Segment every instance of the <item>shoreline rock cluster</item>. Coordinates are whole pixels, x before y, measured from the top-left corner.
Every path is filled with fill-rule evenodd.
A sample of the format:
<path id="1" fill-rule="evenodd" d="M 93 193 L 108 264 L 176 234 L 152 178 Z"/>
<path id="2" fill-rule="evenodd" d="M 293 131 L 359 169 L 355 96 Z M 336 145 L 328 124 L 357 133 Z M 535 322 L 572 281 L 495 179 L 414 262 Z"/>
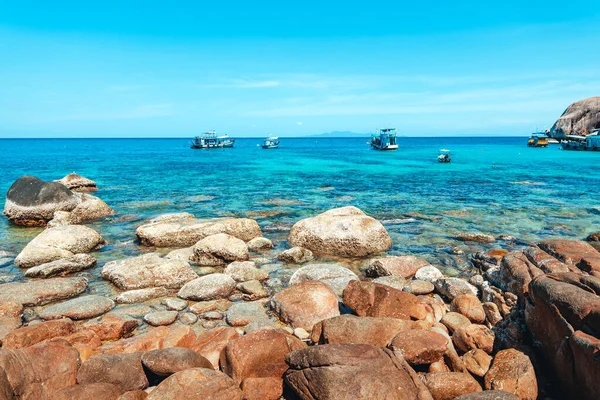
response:
<path id="1" fill-rule="evenodd" d="M 75 223 L 52 223 L 26 246 L 13 262 L 25 270 L 26 281 L 0 284 L 0 399 L 213 399 L 422 399 L 536 399 L 541 396 L 573 398 L 592 399 L 600 392 L 600 366 L 596 363 L 600 345 L 600 253 L 588 242 L 569 240 L 546 240 L 513 253 L 497 250 L 472 255 L 475 274 L 468 279 L 445 276 L 436 266 L 419 257 L 385 255 L 393 243 L 383 225 L 355 207 L 342 207 L 297 222 L 289 231 L 290 248 L 276 256 L 295 270 L 287 283 L 270 275 L 265 258 L 273 245 L 254 220 L 243 218 L 199 219 L 188 213 L 162 215 L 138 227 L 135 234 L 148 251 L 139 256 L 109 261 L 100 266 L 102 278 L 114 285 L 114 297 L 96 295 L 80 272 L 96 266 L 95 251 L 107 243 L 94 229 Z M 362 276 L 337 263 L 323 263 L 322 257 L 369 258 L 371 263 Z M 37 198 L 48 184 L 26 179 L 41 190 L 29 191 Z M 61 221 L 64 210 L 56 210 L 53 216 Z M 554 380 L 557 386 L 545 386 Z"/>

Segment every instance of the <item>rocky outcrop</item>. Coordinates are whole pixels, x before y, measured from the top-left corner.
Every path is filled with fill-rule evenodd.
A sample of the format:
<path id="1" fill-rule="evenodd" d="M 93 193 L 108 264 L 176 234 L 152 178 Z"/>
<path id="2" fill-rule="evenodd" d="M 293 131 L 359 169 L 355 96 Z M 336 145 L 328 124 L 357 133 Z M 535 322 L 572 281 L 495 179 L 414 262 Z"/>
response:
<path id="1" fill-rule="evenodd" d="M 56 301 L 70 298 L 78 295 L 86 290 L 88 283 L 88 279 L 81 277 L 75 278 L 54 278 L 43 280 L 36 280 L 25 282 L 14 282 L 0 285 L 0 302 L 11 301 L 27 306 L 31 306 L 44 305 Z"/>
<path id="2" fill-rule="evenodd" d="M 168 214 L 162 215 L 137 228 L 136 234 L 143 245 L 161 247 L 190 247 L 206 237 L 221 233 L 225 233 L 235 237 L 244 241 L 249 241 L 255 238 L 262 237 L 262 233 L 257 222 L 251 219 L 237 218 L 199 219 L 188 213 L 181 213 L 177 214 Z"/>
<path id="3" fill-rule="evenodd" d="M 46 229 L 43 231 L 30 242 L 26 246 L 15 259 L 15 264 L 22 268 L 28 268 L 47 263 L 64 258 L 68 258 L 81 253 L 88 253 L 98 249 L 105 245 L 106 241 L 94 230 L 86 226 L 78 225 L 65 225 Z"/>
<path id="4" fill-rule="evenodd" d="M 72 224 L 102 218 L 115 213 L 109 206 L 97 197 L 81 193 L 75 193 L 61 183 L 55 182 L 45 182 L 33 176 L 23 176 L 14 182 L 7 193 L 4 213 L 10 221 L 17 225 L 30 226 L 44 226 L 54 218 L 55 212 L 69 212 L 72 216 Z"/>
<path id="5" fill-rule="evenodd" d="M 75 173 L 72 173 L 67 175 L 63 178 L 59 180 L 55 180 L 54 182 L 57 182 L 65 186 L 72 191 L 77 192 L 93 192 L 98 190 L 96 182 Z"/>
<path id="6" fill-rule="evenodd" d="M 280 319 L 295 328 L 299 327 L 304 329 L 310 331 L 317 322 L 339 315 L 339 309 L 337 297 L 330 286 L 324 283 L 317 281 L 306 281 L 281 291 L 271 298 L 271 306 L 278 315 Z"/>
<path id="7" fill-rule="evenodd" d="M 106 263 L 102 269 L 102 278 L 108 280 L 121 289 L 129 290 L 153 287 L 180 288 L 186 283 L 198 277 L 188 263 L 179 259 L 171 259 L 160 257 L 156 252 L 135 257 Z"/>
<path id="8" fill-rule="evenodd" d="M 296 270 L 290 279 L 289 284 L 293 286 L 306 281 L 319 281 L 325 283 L 331 287 L 337 295 L 341 297 L 344 290 L 350 281 L 358 280 L 358 276 L 353 272 L 347 268 L 333 264 L 311 264 Z"/>
<path id="9" fill-rule="evenodd" d="M 292 352 L 286 357 L 290 368 L 285 374 L 285 382 L 301 400 L 330 399 L 355 399 L 374 400 L 378 399 L 397 400 L 413 399 L 418 400 L 431 400 L 432 398 L 428 391 L 412 368 L 402 359 L 395 356 L 391 351 L 376 346 L 356 344 L 331 344 L 310 347 Z"/>
<path id="10" fill-rule="evenodd" d="M 288 240 L 292 245 L 306 248 L 319 255 L 328 255 L 344 257 L 364 257 L 383 252 L 391 247 L 391 239 L 388 233 L 381 223 L 365 214 L 359 209 L 355 207 L 343 207 L 328 211 L 311 218 L 304 219 L 296 223 L 291 229 Z"/>
<path id="11" fill-rule="evenodd" d="M 230 262 L 237 261 L 244 261 L 249 259 L 248 248 L 244 241 L 228 234 L 222 233 L 209 236 L 201 240 L 193 246 L 193 253 L 191 261 L 204 266 L 216 266 L 225 265 Z"/>
<path id="12" fill-rule="evenodd" d="M 592 129 L 600 128 L 600 97 L 592 97 L 590 98 L 578 101 L 572 104 L 566 109 L 558 120 L 554 124 L 550 130 L 549 135 L 554 138 L 561 139 L 568 135 L 588 135 Z"/>

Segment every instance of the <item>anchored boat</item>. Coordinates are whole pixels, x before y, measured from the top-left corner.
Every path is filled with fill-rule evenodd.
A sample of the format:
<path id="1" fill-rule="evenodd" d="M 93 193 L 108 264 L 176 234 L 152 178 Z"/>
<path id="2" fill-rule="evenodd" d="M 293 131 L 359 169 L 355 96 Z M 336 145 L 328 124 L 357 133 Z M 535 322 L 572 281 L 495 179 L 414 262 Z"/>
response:
<path id="1" fill-rule="evenodd" d="M 451 161 L 450 150 L 445 149 L 441 149 L 440 152 L 440 153 L 437 158 L 439 163 L 450 163 Z"/>
<path id="2" fill-rule="evenodd" d="M 571 135 L 566 136 L 566 141 L 561 142 L 563 150 L 590 151 L 600 151 L 600 129 L 593 129 L 587 136 L 583 136 Z"/>
<path id="3" fill-rule="evenodd" d="M 397 132 L 396 128 L 384 128 L 382 129 L 378 129 L 376 133 L 372 134 L 370 143 L 368 142 L 372 149 L 377 150 L 394 150 L 398 149 L 397 138 Z"/>
<path id="4" fill-rule="evenodd" d="M 225 148 L 229 148 L 234 146 L 235 139 L 230 139 L 228 135 L 224 135 L 218 136 L 216 131 L 213 130 L 206 132 L 201 135 L 194 138 L 189 148 L 196 149 Z"/>
<path id="5" fill-rule="evenodd" d="M 270 136 L 268 138 L 264 139 L 262 146 L 263 149 L 274 149 L 278 148 L 279 142 L 279 141 L 278 137 Z"/>
<path id="6" fill-rule="evenodd" d="M 549 142 L 547 136 L 545 132 L 534 132 L 528 140 L 527 145 L 529 147 L 547 147 Z"/>

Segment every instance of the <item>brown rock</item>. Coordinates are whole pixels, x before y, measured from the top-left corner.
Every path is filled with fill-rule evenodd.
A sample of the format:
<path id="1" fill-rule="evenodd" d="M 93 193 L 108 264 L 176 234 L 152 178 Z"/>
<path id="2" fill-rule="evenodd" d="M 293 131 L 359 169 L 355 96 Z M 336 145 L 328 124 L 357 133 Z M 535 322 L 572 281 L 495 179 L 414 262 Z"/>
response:
<path id="1" fill-rule="evenodd" d="M 429 328 L 428 324 L 423 321 L 411 321 L 394 318 L 374 317 L 360 317 L 347 314 L 324 320 L 316 324 L 312 331 L 311 342 L 321 344 L 369 344 L 384 347 L 386 347 L 390 342 L 398 333 L 413 329 L 425 329 Z"/>
<path id="2" fill-rule="evenodd" d="M 430 266 L 429 262 L 421 258 L 409 255 L 407 256 L 400 256 L 379 258 L 372 261 L 370 266 L 366 271 L 366 275 L 372 277 L 387 276 L 391 275 L 396 276 L 400 276 L 406 279 L 413 277 L 420 268 Z"/>
<path id="3" fill-rule="evenodd" d="M 99 399 L 106 400 L 117 400 L 123 392 L 123 390 L 119 386 L 108 383 L 91 383 L 89 384 L 81 384 L 63 388 L 53 393 L 51 399 L 54 400 L 95 400 Z"/>
<path id="4" fill-rule="evenodd" d="M 343 303 L 358 316 L 389 317 L 410 320 L 419 320 L 426 319 L 428 315 L 428 306 L 418 298 L 412 294 L 398 290 L 388 286 L 370 282 L 350 281 L 343 294 Z"/>
<path id="5" fill-rule="evenodd" d="M 242 389 L 244 400 L 279 400 L 283 391 L 283 381 L 278 378 L 246 378 L 242 385 Z"/>
<path id="6" fill-rule="evenodd" d="M 246 378 L 275 378 L 282 379 L 283 374 L 287 369 L 285 358 L 289 352 L 306 347 L 304 343 L 280 330 L 264 330 L 251 333 L 229 342 L 221 354 L 220 359 L 221 370 L 231 377 L 238 385 L 242 385 Z"/>
<path id="7" fill-rule="evenodd" d="M 354 344 L 331 344 L 310 347 L 290 353 L 287 360 L 290 367 L 285 376 L 285 382 L 301 400 L 325 399 L 336 400 L 351 399 L 374 400 L 407 400 L 411 399 L 430 400 L 430 395 L 412 368 L 402 359 L 397 357 L 389 350 L 377 346 Z"/>
<path id="8" fill-rule="evenodd" d="M 442 359 L 430 364 L 428 371 L 429 373 L 438 372 L 452 372 L 450 368 L 448 366 L 443 359 Z"/>
<path id="9" fill-rule="evenodd" d="M 13 282 L 4 284 L 0 284 L 0 302 L 11 301 L 27 306 L 31 306 L 44 305 L 56 301 L 70 298 L 78 295 L 86 290 L 88 283 L 88 279 L 81 277 L 74 278 L 53 278 L 41 280 L 30 280 L 26 282 Z"/>
<path id="10" fill-rule="evenodd" d="M 465 294 L 455 297 L 452 301 L 451 306 L 451 310 L 459 313 L 465 316 L 472 322 L 482 324 L 485 320 L 485 312 L 482 305 L 481 301 L 474 295 Z"/>
<path id="11" fill-rule="evenodd" d="M 82 296 L 62 302 L 50 305 L 41 310 L 38 314 L 42 319 L 49 320 L 63 318 L 69 318 L 75 320 L 79 320 L 93 318 L 106 313 L 112 309 L 115 305 L 113 301 L 106 297 L 95 295 L 88 295 L 86 296 Z"/>
<path id="12" fill-rule="evenodd" d="M 67 318 L 58 320 L 42 322 L 34 325 L 24 327 L 17 329 L 6 335 L 3 341 L 3 349 L 18 349 L 31 346 L 37 343 L 53 338 L 70 335 L 75 331 L 75 325 L 70 319 Z"/>
<path id="13" fill-rule="evenodd" d="M 192 347 L 192 349 L 202 356 L 209 360 L 215 369 L 219 369 L 219 358 L 222 351 L 229 342 L 240 337 L 240 335 L 235 328 L 223 327 L 219 327 L 199 333 Z"/>
<path id="14" fill-rule="evenodd" d="M 488 354 L 492 352 L 494 344 L 495 336 L 493 332 L 490 329 L 483 325 L 471 324 L 471 325 L 458 329 L 453 333 L 452 338 L 453 343 L 461 350 L 464 352 L 474 349 L 482 349 Z"/>
<path id="15" fill-rule="evenodd" d="M 516 251 L 508 254 L 504 257 L 500 265 L 500 273 L 499 275 L 505 289 L 521 296 L 525 295 L 528 291 L 529 284 L 533 278 L 543 274 L 543 271 L 530 262 L 526 255 L 521 251 Z"/>
<path id="16" fill-rule="evenodd" d="M 230 377 L 220 372 L 210 369 L 196 368 L 181 371 L 170 376 L 157 386 L 148 396 L 146 400 L 163 400 L 167 399 L 188 400 L 196 400 L 200 398 L 214 400 L 242 400 L 242 392 Z"/>
<path id="17" fill-rule="evenodd" d="M 600 253 L 588 243 L 584 241 L 575 240 L 549 239 L 537 243 L 537 246 L 549 254 L 568 265 L 574 266 L 587 273 L 600 272 Z"/>
<path id="18" fill-rule="evenodd" d="M 118 399 L 119 400 L 146 400 L 148 396 L 148 392 L 147 394 L 144 390 L 136 390 L 132 391 L 128 391 L 122 394 Z"/>
<path id="19" fill-rule="evenodd" d="M 524 400 L 535 400 L 538 396 L 538 386 L 535 371 L 529 357 L 523 353 L 515 349 L 500 350 L 496 355 L 491 368 L 485 375 L 485 388 L 488 390 L 500 390 L 512 393 Z"/>
<path id="20" fill-rule="evenodd" d="M 487 321 L 493 326 L 494 326 L 500 322 L 503 318 L 501 313 L 498 307 L 495 303 L 491 302 L 485 302 L 487 303 L 483 303 L 484 313 L 485 311 Z"/>
<path id="21" fill-rule="evenodd" d="M 325 319 L 334 317 L 339 315 L 339 309 L 337 297 L 335 293 L 330 286 L 319 281 L 306 281 L 295 285 L 276 294 L 271 300 L 271 306 L 282 321 L 288 323 L 295 328 L 300 327 L 308 331 L 312 329 L 314 324 Z"/>
<path id="22" fill-rule="evenodd" d="M 388 347 L 393 351 L 396 356 L 403 357 L 409 364 L 414 365 L 429 364 L 441 360 L 447 349 L 447 338 L 440 334 L 429 330 L 409 330 L 400 333 L 393 339 Z"/>
<path id="23" fill-rule="evenodd" d="M 108 313 L 99 319 L 90 321 L 84 324 L 86 328 L 94 331 L 101 340 L 114 340 L 124 338 L 131 336 L 134 330 L 139 326 L 139 322 L 132 318 L 111 313 Z"/>
<path id="24" fill-rule="evenodd" d="M 462 357 L 464 363 L 469 372 L 475 376 L 482 377 L 486 374 L 489 369 L 490 365 L 492 361 L 492 357 L 484 351 L 480 349 L 474 349 L 464 354 Z"/>
<path id="25" fill-rule="evenodd" d="M 425 385 L 429 390 L 434 400 L 451 400 L 462 395 L 482 391 L 482 389 L 478 382 L 468 373 L 456 372 L 438 372 L 425 374 L 422 378 Z"/>
<path id="26" fill-rule="evenodd" d="M 519 400 L 519 398 L 513 394 L 502 391 L 496 390 L 485 390 L 485 391 L 462 395 L 453 400 Z"/>
<path id="27" fill-rule="evenodd" d="M 144 372 L 141 361 L 141 352 L 134 354 L 103 354 L 92 357 L 82 364 L 77 374 L 77 381 L 79 384 L 98 383 L 109 383 L 117 385 L 124 391 L 140 389 L 145 389 L 148 385 L 148 381 Z"/>
<path id="28" fill-rule="evenodd" d="M 141 359 L 143 366 L 153 373 L 159 376 L 168 376 L 183 370 L 193 368 L 206 368 L 213 369 L 212 364 L 205 358 L 201 356 L 191 349 L 176 347 L 164 349 L 149 351 L 143 354 Z"/>
<path id="29" fill-rule="evenodd" d="M 99 350 L 108 354 L 128 354 L 137 352 L 157 349 L 162 348 L 163 342 L 165 338 L 170 332 L 170 328 L 162 326 L 164 327 L 153 328 L 142 334 L 137 335 L 127 339 L 123 339 L 119 341 L 102 346 Z"/>
<path id="30" fill-rule="evenodd" d="M 194 344 L 196 340 L 196 335 L 194 331 L 190 326 L 183 325 L 179 325 L 170 329 L 169 333 L 167 334 L 162 343 L 160 347 L 164 349 L 172 347 L 178 347 L 191 348 Z"/>
<path id="31" fill-rule="evenodd" d="M 217 299 L 219 300 L 201 301 L 190 306 L 189 310 L 193 313 L 197 315 L 202 315 L 208 312 L 213 311 L 225 312 L 231 306 L 232 302 L 226 299 Z"/>
<path id="32" fill-rule="evenodd" d="M 551 127 L 549 135 L 554 138 L 563 139 L 568 135 L 587 135 L 595 128 L 600 127 L 600 97 L 590 97 L 570 104 L 557 121 Z"/>
<path id="33" fill-rule="evenodd" d="M 10 399 L 10 395 L 14 393 L 15 399 L 29 400 L 44 399 L 47 394 L 54 392 L 64 387 L 75 385 L 77 371 L 79 364 L 79 353 L 65 340 L 57 339 L 35 344 L 26 348 L 15 350 L 0 349 L 0 370 L 5 374 L 6 380 L 10 385 L 10 390 L 2 389 L 2 377 L 0 377 L 0 394 L 3 390 L 11 394 L 6 398 Z"/>
<path id="34" fill-rule="evenodd" d="M 452 333 L 460 328 L 465 327 L 471 325 L 471 321 L 465 316 L 459 313 L 455 312 L 447 312 L 442 318 L 440 322 L 444 324 Z"/>

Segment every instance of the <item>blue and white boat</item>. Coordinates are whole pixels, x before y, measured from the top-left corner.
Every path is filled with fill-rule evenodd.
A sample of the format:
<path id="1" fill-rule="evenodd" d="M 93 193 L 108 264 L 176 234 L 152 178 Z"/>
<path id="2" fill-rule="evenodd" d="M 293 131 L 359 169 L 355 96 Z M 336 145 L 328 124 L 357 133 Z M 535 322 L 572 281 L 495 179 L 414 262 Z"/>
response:
<path id="1" fill-rule="evenodd" d="M 376 133 L 372 134 L 370 143 L 368 142 L 372 149 L 377 150 L 394 150 L 398 149 L 397 138 L 397 132 L 396 128 L 384 128 L 382 129 L 378 129 Z"/>
<path id="2" fill-rule="evenodd" d="M 274 149 L 278 148 L 279 142 L 279 141 L 278 137 L 270 136 L 268 138 L 264 139 L 262 146 L 263 149 Z"/>
<path id="3" fill-rule="evenodd" d="M 213 130 L 206 132 L 201 135 L 194 138 L 189 148 L 196 149 L 225 148 L 229 148 L 234 147 L 235 139 L 230 139 L 228 135 L 224 135 L 218 136 L 216 131 Z"/>

